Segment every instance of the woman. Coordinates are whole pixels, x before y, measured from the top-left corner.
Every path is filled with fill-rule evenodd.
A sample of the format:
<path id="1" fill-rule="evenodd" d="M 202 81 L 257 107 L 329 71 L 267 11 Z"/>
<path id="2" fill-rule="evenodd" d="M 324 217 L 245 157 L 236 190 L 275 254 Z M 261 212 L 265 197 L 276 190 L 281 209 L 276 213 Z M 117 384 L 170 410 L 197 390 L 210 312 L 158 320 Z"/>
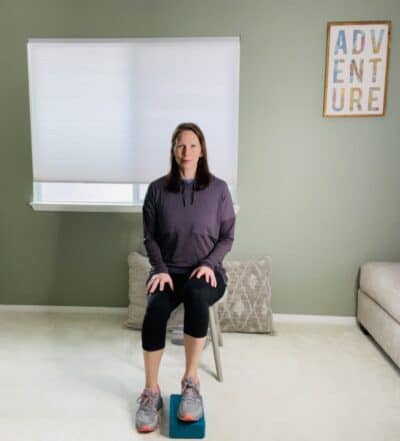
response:
<path id="1" fill-rule="evenodd" d="M 208 332 L 208 308 L 223 296 L 227 281 L 226 273 L 222 265 L 223 258 L 231 250 L 234 237 L 235 216 L 232 200 L 226 182 L 210 173 L 208 168 L 206 142 L 201 130 L 195 123 L 183 123 L 177 126 L 172 136 L 170 156 L 171 166 L 168 174 L 150 183 L 144 201 L 143 216 L 144 243 L 151 267 L 146 283 L 148 302 L 142 328 L 142 344 L 146 376 L 145 388 L 138 400 L 140 404 L 136 414 L 136 427 L 139 432 L 151 432 L 159 426 L 159 411 L 163 405 L 160 388 L 157 381 L 160 363 L 165 343 L 167 322 L 171 313 L 180 303 L 184 302 L 184 339 L 186 366 L 181 382 L 181 399 L 177 416 L 184 421 L 196 421 L 203 416 L 203 405 L 197 369 Z"/>

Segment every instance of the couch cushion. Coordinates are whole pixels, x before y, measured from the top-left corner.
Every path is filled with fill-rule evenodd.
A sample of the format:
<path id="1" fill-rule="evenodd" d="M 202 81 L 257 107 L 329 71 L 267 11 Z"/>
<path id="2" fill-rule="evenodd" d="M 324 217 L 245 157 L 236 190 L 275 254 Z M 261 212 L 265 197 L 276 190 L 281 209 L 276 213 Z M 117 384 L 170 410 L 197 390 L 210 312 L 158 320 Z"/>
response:
<path id="1" fill-rule="evenodd" d="M 388 313 L 400 323 L 400 262 L 368 262 L 361 265 L 360 284 L 360 288 L 380 305 Z"/>

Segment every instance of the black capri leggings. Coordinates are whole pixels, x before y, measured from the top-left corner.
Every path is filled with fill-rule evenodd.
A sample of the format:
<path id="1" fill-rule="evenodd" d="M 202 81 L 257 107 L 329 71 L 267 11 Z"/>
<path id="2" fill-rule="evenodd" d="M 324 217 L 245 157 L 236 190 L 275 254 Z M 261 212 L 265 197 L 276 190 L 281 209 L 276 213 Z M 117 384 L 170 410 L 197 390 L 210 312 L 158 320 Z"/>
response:
<path id="1" fill-rule="evenodd" d="M 172 311 L 183 301 L 184 305 L 184 333 L 197 338 L 201 338 L 207 335 L 209 320 L 209 313 L 208 308 L 217 301 L 224 295 L 226 284 L 221 274 L 217 271 L 215 271 L 217 286 L 213 287 L 206 280 L 204 274 L 201 278 L 197 278 L 196 275 L 189 279 L 191 272 L 182 274 L 174 273 L 170 273 L 174 287 L 173 291 L 169 284 L 164 284 L 164 288 L 161 292 L 159 284 L 155 291 L 147 296 L 147 306 L 142 327 L 142 348 L 147 351 L 153 351 L 165 348 L 167 322 Z M 145 282 L 147 286 L 151 273 Z"/>

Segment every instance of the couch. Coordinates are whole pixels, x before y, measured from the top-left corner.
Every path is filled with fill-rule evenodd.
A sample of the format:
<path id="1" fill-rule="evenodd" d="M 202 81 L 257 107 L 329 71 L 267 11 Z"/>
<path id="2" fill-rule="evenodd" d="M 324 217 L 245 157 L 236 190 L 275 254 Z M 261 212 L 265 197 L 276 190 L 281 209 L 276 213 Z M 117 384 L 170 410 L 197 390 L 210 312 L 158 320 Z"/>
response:
<path id="1" fill-rule="evenodd" d="M 394 362 L 400 368 L 400 262 L 367 262 L 361 266 L 359 287 L 357 295 L 357 311 L 356 318 L 362 330 L 370 335 L 381 347 Z"/>

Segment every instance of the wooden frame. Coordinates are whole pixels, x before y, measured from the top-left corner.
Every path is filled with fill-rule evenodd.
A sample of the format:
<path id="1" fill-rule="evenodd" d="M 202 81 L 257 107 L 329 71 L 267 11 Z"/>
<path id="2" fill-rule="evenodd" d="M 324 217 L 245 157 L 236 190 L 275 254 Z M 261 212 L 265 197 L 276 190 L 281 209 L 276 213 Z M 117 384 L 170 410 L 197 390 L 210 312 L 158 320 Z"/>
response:
<path id="1" fill-rule="evenodd" d="M 354 21 L 350 22 L 327 22 L 327 29 L 324 96 L 323 105 L 323 117 L 332 117 L 384 116 L 386 111 L 387 86 L 391 37 L 391 21 Z M 343 66 L 338 65 L 343 62 Z"/>

